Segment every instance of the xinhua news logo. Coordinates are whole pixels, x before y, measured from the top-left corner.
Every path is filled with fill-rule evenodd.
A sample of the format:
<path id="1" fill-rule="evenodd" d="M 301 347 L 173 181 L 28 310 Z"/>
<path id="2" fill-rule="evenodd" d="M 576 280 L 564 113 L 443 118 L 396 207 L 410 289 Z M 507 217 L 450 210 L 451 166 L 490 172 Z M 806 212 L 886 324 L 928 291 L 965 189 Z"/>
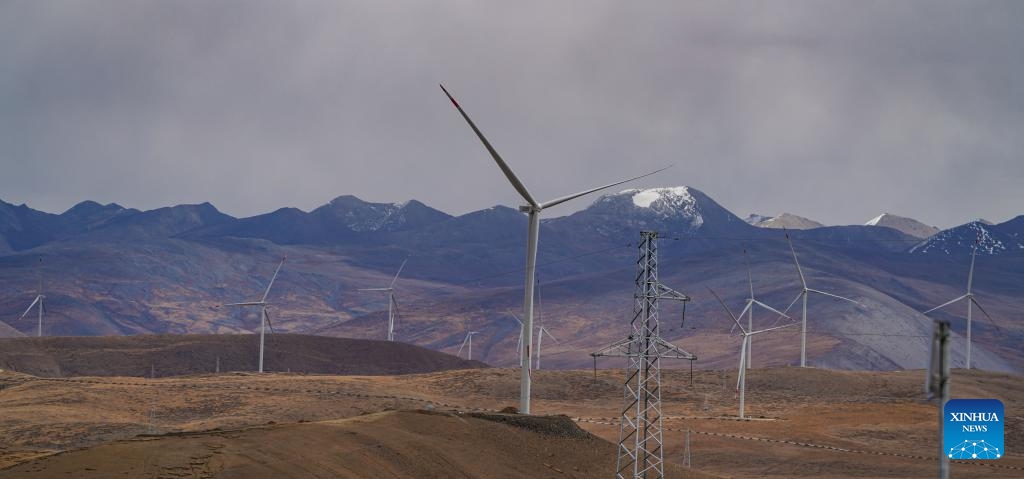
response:
<path id="1" fill-rule="evenodd" d="M 949 458 L 959 460 L 993 460 L 1001 458 L 1005 454 L 1004 445 L 1004 406 L 1001 401 L 994 399 L 951 399 L 946 404 L 944 410 L 944 448 Z"/>

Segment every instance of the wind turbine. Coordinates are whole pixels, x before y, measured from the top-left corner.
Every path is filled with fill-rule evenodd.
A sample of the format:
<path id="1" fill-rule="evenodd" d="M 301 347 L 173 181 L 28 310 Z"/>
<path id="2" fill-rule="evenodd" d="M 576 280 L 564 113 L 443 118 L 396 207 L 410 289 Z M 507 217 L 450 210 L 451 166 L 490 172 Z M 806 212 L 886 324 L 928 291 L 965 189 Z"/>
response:
<path id="1" fill-rule="evenodd" d="M 972 249 L 971 262 L 968 277 L 966 294 L 965 294 L 936 307 L 922 313 L 926 315 L 936 310 L 965 299 L 967 300 L 967 319 L 966 338 L 967 342 L 966 353 L 966 368 L 971 370 L 971 349 L 972 327 L 972 304 L 977 306 L 982 313 L 995 325 L 994 321 L 991 317 L 974 297 L 972 290 L 973 275 L 978 241 L 976 241 Z"/>
<path id="2" fill-rule="evenodd" d="M 775 309 L 756 299 L 754 295 L 752 280 L 752 275 L 746 249 L 744 249 L 743 253 L 748 272 L 748 277 L 750 296 L 746 301 L 746 305 L 739 315 L 740 318 L 747 314 L 748 324 L 747 331 L 753 331 L 753 308 L 755 305 L 784 317 L 791 319 L 788 315 Z M 751 348 L 751 342 L 748 336 L 745 336 L 746 343 L 745 347 L 746 355 L 746 369 L 751 368 L 752 357 Z"/>
<path id="3" fill-rule="evenodd" d="M 20 317 L 19 321 L 25 318 L 30 311 L 38 304 L 38 321 L 37 336 L 42 337 L 42 324 L 44 312 L 44 299 L 42 277 L 42 257 L 39 257 L 38 262 L 39 262 L 38 279 L 38 290 L 37 295 L 30 305 Z"/>
<path id="4" fill-rule="evenodd" d="M 457 353 L 457 357 L 461 357 L 461 353 L 464 347 L 468 344 L 468 355 L 467 360 L 472 360 L 472 336 L 480 333 L 478 332 L 468 331 L 466 336 L 458 352 Z"/>
<path id="5" fill-rule="evenodd" d="M 528 214 L 528 227 L 523 309 L 525 337 L 523 343 L 524 352 L 521 363 L 520 413 L 530 414 L 531 379 L 530 370 L 531 355 L 529 349 L 532 343 L 533 323 L 533 308 L 536 260 L 541 211 L 545 209 L 585 195 L 651 175 L 667 168 L 663 168 L 650 173 L 568 195 L 545 202 L 538 202 L 531 194 L 472 121 L 450 93 L 440 84 L 445 94 L 453 104 L 487 150 L 513 187 L 527 203 L 518 209 Z"/>
<path id="6" fill-rule="evenodd" d="M 226 306 L 261 306 L 260 342 L 258 368 L 258 373 L 264 373 L 264 355 L 265 330 L 268 325 L 273 333 L 271 321 L 268 312 L 268 307 L 267 298 L 274 282 L 278 274 L 286 259 L 286 255 L 282 259 L 275 271 L 260 301 L 233 303 L 223 305 Z"/>
<path id="7" fill-rule="evenodd" d="M 796 301 L 802 299 L 801 343 L 800 358 L 800 367 L 806 367 L 806 344 L 807 322 L 807 299 L 810 293 L 815 293 L 851 302 L 858 305 L 861 304 L 854 300 L 834 294 L 814 289 L 808 287 L 788 232 L 785 235 L 794 260 L 795 265 L 802 285 L 802 290 L 785 310 L 787 313 Z"/>
<path id="8" fill-rule="evenodd" d="M 541 369 L 540 363 L 541 357 L 541 344 L 543 337 L 545 334 L 553 340 L 557 344 L 558 342 L 556 338 L 547 330 L 545 326 L 542 325 L 538 327 L 537 338 L 537 350 L 536 369 L 539 370 Z"/>
<path id="9" fill-rule="evenodd" d="M 750 368 L 749 357 L 749 346 L 753 335 L 775 330 L 791 326 L 797 323 L 791 323 L 756 331 L 744 329 L 737 318 L 731 311 L 721 298 L 712 290 L 708 286 L 708 289 L 715 297 L 734 321 L 735 327 L 739 328 L 742 335 L 742 343 L 740 353 L 740 358 L 738 370 L 737 387 L 739 398 L 739 419 L 745 419 L 745 380 L 746 370 Z M 745 309 L 750 308 L 749 301 Z"/>
<path id="10" fill-rule="evenodd" d="M 406 258 L 401 265 L 389 286 L 384 288 L 371 288 L 359 289 L 359 291 L 386 291 L 388 294 L 388 318 L 387 341 L 394 341 L 394 326 L 395 318 L 398 308 L 394 293 L 394 285 L 408 260 Z"/>
<path id="11" fill-rule="evenodd" d="M 518 338 L 517 349 L 519 351 L 519 355 L 520 363 L 522 362 L 523 346 L 522 348 L 524 337 L 524 324 L 513 312 L 509 311 L 508 314 L 515 319 L 520 326 L 520 333 Z"/>

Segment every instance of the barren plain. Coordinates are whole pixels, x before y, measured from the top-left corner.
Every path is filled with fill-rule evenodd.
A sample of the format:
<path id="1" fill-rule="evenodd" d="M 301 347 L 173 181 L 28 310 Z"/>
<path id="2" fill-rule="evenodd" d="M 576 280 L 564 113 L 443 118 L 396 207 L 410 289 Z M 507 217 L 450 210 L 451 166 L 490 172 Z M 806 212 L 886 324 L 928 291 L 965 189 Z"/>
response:
<path id="1" fill-rule="evenodd" d="M 10 372 L 0 373 L 0 478 L 90 477 L 612 477 L 624 370 L 534 371 L 534 417 L 499 412 L 518 403 L 518 369 L 469 369 L 399 376 L 346 376 L 233 373 L 162 378 L 112 377 L 45 378 Z M 922 371 L 858 372 L 780 368 L 752 370 L 748 377 L 747 420 L 736 419 L 735 372 L 695 370 L 692 387 L 688 370 L 665 370 L 662 390 L 667 477 L 932 477 L 936 467 L 936 404 L 922 399 Z M 953 397 L 995 397 L 1006 404 L 1006 456 L 999 461 L 953 462 L 953 477 L 1024 477 L 1024 379 L 1013 375 L 956 370 L 952 385 Z M 691 468 L 682 465 L 686 431 L 690 430 Z"/>

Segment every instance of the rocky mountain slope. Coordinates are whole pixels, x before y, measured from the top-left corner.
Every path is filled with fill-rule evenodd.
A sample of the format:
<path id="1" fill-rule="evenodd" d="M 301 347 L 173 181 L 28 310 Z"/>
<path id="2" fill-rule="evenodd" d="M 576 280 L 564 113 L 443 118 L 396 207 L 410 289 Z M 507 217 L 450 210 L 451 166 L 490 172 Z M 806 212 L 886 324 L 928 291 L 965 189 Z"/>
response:
<path id="1" fill-rule="evenodd" d="M 36 293 L 40 257 L 47 304 L 44 335 L 109 335 L 235 333 L 253 332 L 260 324 L 254 310 L 220 308 L 225 303 L 259 299 L 280 258 L 288 258 L 268 300 L 277 330 L 380 340 L 385 334 L 387 303 L 384 295 L 358 289 L 388 285 L 402 261 L 409 261 L 396 285 L 398 340 L 454 354 L 469 328 L 482 333 L 474 338 L 474 357 L 495 365 L 515 364 L 518 327 L 507 311 L 521 308 L 526 224 L 524 214 L 502 205 L 453 217 L 415 201 L 400 204 L 369 203 L 344 195 L 310 212 L 290 208 L 248 218 L 231 218 L 207 203 L 144 211 L 85 202 L 57 216 L 25 207 L 0 204 L 0 228 L 9 250 L 0 254 L 0 316 L 21 333 L 34 333 L 35 318 L 17 319 Z M 728 335 L 727 316 L 703 287 L 712 286 L 737 311 L 749 293 L 743 251 L 747 251 L 758 298 L 782 310 L 798 292 L 798 281 L 783 231 L 752 226 L 692 186 L 627 190 L 598 197 L 589 207 L 567 216 L 543 219 L 538 260 L 538 317 L 560 341 L 544 345 L 544 367 L 586 367 L 590 352 L 625 335 L 630 316 L 639 230 L 661 231 L 662 282 L 693 297 L 681 327 L 678 305 L 665 305 L 666 336 L 699 354 L 699 366 L 730 365 L 739 340 Z M 861 306 L 814 297 L 809 307 L 812 364 L 840 368 L 895 369 L 920 367 L 931 320 L 919 313 L 962 293 L 972 241 L 982 233 L 974 292 L 1000 324 L 975 321 L 975 357 L 982 368 L 1024 370 L 1024 354 L 1015 346 L 1024 336 L 1022 247 L 1024 220 L 1020 217 L 999 225 L 972 223 L 936 234 L 925 241 L 885 226 L 838 226 L 789 231 L 811 286 L 857 299 Z M 768 364 L 792 364 L 799 356 L 791 330 L 765 335 L 761 359 Z M 955 334 L 963 331 L 961 315 L 951 308 L 932 315 L 953 320 Z M 756 319 L 774 325 L 775 317 Z"/>

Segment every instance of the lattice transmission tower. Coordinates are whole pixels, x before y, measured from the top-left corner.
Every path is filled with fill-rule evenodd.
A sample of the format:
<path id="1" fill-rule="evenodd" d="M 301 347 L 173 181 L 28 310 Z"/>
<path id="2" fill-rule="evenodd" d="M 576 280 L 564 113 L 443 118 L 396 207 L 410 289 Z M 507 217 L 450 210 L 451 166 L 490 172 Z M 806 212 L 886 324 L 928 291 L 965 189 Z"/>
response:
<path id="1" fill-rule="evenodd" d="M 658 279 L 657 244 L 658 232 L 642 231 L 635 283 L 634 307 L 630 336 L 591 354 L 595 359 L 600 356 L 628 357 L 628 366 L 624 389 L 624 405 L 620 418 L 620 431 L 616 467 L 616 479 L 664 478 L 663 439 L 663 423 L 661 409 L 661 387 L 660 362 L 662 358 L 695 360 L 696 356 L 660 338 L 659 300 L 684 301 L 684 309 L 689 297 L 661 284 Z"/>

